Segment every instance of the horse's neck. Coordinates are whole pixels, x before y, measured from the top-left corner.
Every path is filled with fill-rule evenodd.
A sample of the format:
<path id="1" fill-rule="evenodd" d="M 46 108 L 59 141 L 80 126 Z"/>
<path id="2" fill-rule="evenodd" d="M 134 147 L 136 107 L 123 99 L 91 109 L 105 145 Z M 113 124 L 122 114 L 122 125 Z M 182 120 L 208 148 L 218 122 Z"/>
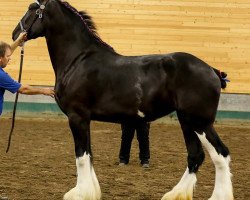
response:
<path id="1" fill-rule="evenodd" d="M 64 69 L 66 67 L 70 65 L 74 59 L 82 53 L 83 54 L 86 52 L 90 51 L 92 49 L 98 50 L 98 44 L 90 38 L 89 34 L 85 31 L 83 31 L 79 27 L 79 31 L 72 28 L 73 29 L 69 29 L 61 28 L 62 32 L 60 34 L 52 32 L 48 35 L 46 35 L 46 38 L 48 49 L 53 67 L 55 72 L 56 76 L 60 74 Z"/>
<path id="2" fill-rule="evenodd" d="M 56 76 L 59 76 L 65 71 L 65 67 L 69 67 L 80 54 L 85 54 L 91 51 L 92 54 L 96 52 L 101 52 L 114 51 L 104 45 L 94 37 L 90 29 L 81 21 L 79 17 L 73 13 L 69 12 L 65 9 L 63 7 L 59 6 L 57 11 L 57 15 L 50 19 L 49 24 L 46 31 L 46 39 L 49 52 L 51 60 Z"/>
<path id="3" fill-rule="evenodd" d="M 77 41 L 77 40 L 74 41 L 70 39 L 70 36 L 66 36 L 64 37 L 58 36 L 61 38 L 57 38 L 57 36 L 50 38 L 46 38 L 47 42 L 48 49 L 52 63 L 55 64 L 55 67 L 59 67 L 63 65 L 67 65 L 67 61 L 68 62 L 72 59 L 74 59 L 74 55 L 79 54 L 77 53 L 81 51 L 88 48 L 89 45 L 81 41 Z"/>

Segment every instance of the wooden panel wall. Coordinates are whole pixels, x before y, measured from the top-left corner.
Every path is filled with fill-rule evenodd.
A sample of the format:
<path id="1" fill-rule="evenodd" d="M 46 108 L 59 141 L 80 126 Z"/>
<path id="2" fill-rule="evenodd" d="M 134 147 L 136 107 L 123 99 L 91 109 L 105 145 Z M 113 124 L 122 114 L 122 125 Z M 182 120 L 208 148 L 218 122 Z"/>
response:
<path id="1" fill-rule="evenodd" d="M 202 59 L 209 64 L 215 67 L 227 72 L 231 82 L 225 92 L 232 93 L 250 93 L 250 0 L 185 0 L 93 0 L 89 1 L 85 0 L 68 0 L 69 3 L 79 10 L 85 10 L 92 16 L 98 28 L 98 32 L 103 40 L 110 44 L 119 53 L 127 55 L 136 55 L 162 53 L 168 53 L 176 51 L 182 51 L 191 53 Z M 44 38 L 32 41 L 26 43 L 23 79 L 24 83 L 39 85 L 54 85 L 54 76 Z M 11 43 L 11 32 L 32 1 L 28 0 L 1 0 L 0 4 L 1 8 L 0 17 L 0 39 Z M 17 77 L 19 62 L 19 52 L 15 51 L 12 62 L 8 68 L 8 72 L 15 77 Z"/>

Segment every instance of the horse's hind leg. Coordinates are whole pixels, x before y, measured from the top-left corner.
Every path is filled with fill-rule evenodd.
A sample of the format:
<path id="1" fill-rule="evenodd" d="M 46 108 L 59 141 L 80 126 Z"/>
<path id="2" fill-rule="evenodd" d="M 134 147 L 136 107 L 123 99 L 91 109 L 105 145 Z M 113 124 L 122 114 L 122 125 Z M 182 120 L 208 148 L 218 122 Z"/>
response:
<path id="1" fill-rule="evenodd" d="M 197 181 L 196 176 L 196 171 L 197 173 L 199 167 L 202 163 L 204 159 L 205 155 L 198 137 L 191 127 L 185 121 L 183 117 L 179 112 L 178 116 L 183 132 L 187 149 L 188 155 L 188 166 L 184 174 L 179 182 L 171 191 L 167 193 L 163 196 L 162 200 L 191 200 L 193 196 L 193 191 L 196 181 Z"/>
<path id="2" fill-rule="evenodd" d="M 76 186 L 64 195 L 64 200 L 97 200 L 101 199 L 101 192 L 100 188 L 91 160 L 91 155 L 90 132 L 90 121 L 85 119 L 84 121 L 78 114 L 73 113 L 69 115 L 69 124 L 74 138 L 75 146 L 76 159 L 77 173 L 77 182 Z"/>
<path id="3" fill-rule="evenodd" d="M 208 200 L 233 200 L 233 189 L 231 179 L 230 167 L 229 166 L 230 158 L 228 149 L 222 142 L 216 132 L 213 126 L 211 125 L 202 133 L 201 134 L 197 132 L 197 135 L 205 148 L 208 152 L 215 166 L 216 174 L 215 181 L 215 185 L 211 198 Z"/>

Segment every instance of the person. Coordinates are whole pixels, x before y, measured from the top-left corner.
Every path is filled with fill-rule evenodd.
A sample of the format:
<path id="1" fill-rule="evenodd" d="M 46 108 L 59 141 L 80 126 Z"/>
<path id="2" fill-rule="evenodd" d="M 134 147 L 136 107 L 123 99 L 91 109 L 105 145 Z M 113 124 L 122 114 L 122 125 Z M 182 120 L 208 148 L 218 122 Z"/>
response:
<path id="1" fill-rule="evenodd" d="M 21 84 L 11 78 L 4 70 L 7 66 L 10 60 L 11 60 L 11 56 L 12 54 L 18 46 L 21 46 L 26 39 L 28 34 L 24 32 L 19 35 L 19 37 L 10 45 L 2 41 L 0 41 L 0 115 L 2 114 L 4 97 L 5 90 L 7 90 L 13 93 L 20 92 L 18 93 L 29 95 L 35 95 L 40 94 L 47 95 L 53 97 L 55 93 L 53 89 L 47 88 L 31 87 L 33 86 L 25 85 Z"/>
<path id="2" fill-rule="evenodd" d="M 139 144 L 139 157 L 141 165 L 144 168 L 148 168 L 149 166 L 150 153 L 149 146 L 149 134 L 150 124 L 146 122 L 142 121 L 138 122 L 130 122 L 122 123 L 121 126 L 122 133 L 121 140 L 121 145 L 120 149 L 119 158 L 120 159 L 119 164 L 121 166 L 126 165 L 129 163 L 131 144 L 136 130 L 137 135 L 137 139 Z"/>

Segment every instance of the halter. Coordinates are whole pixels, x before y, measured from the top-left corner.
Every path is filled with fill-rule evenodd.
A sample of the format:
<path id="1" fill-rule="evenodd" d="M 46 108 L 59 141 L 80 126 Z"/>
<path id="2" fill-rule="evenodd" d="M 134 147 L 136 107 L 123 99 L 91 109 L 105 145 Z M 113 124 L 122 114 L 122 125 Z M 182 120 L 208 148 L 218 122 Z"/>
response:
<path id="1" fill-rule="evenodd" d="M 20 27 L 22 31 L 23 32 L 28 32 L 28 31 L 32 26 L 38 18 L 41 19 L 43 18 L 43 12 L 45 8 L 48 1 L 45 2 L 45 4 L 41 4 L 37 1 L 39 0 L 35 0 L 35 3 L 39 5 L 40 6 L 36 11 L 36 15 L 34 19 L 30 25 L 27 29 L 24 29 L 24 27 L 21 20 L 20 19 L 19 25 L 20 23 Z"/>

